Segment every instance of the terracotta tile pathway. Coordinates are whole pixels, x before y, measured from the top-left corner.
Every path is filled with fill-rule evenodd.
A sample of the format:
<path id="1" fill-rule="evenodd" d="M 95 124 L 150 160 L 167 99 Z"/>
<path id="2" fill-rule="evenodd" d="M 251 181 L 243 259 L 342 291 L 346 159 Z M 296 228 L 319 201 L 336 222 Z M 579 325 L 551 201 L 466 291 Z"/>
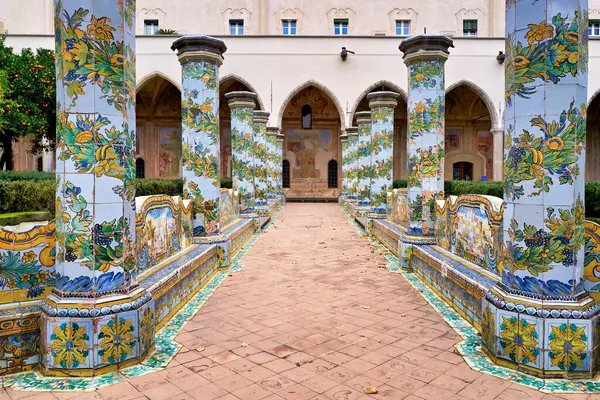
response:
<path id="1" fill-rule="evenodd" d="M 587 399 L 587 395 L 547 395 L 471 370 L 452 349 L 459 337 L 401 275 L 387 272 L 383 258 L 360 236 L 337 205 L 290 203 L 271 228 L 243 259 L 244 269 L 228 277 L 206 304 L 180 334 L 176 340 L 185 346 L 164 371 L 142 376 L 90 393 L 45 393 L 8 391 L 0 393 L 0 398 L 133 400 L 137 399 L 304 400 L 428 399 L 443 400 L 470 399 Z M 378 387 L 378 395 L 366 395 L 362 389 L 371 386 Z"/>

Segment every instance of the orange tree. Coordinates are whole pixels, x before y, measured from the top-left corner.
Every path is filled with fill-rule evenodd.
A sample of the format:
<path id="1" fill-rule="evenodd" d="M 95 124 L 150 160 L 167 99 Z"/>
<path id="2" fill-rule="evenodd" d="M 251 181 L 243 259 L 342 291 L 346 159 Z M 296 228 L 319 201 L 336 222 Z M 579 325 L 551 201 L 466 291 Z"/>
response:
<path id="1" fill-rule="evenodd" d="M 15 53 L 11 47 L 6 46 L 4 34 L 0 38 L 0 105 L 0 150 L 2 154 L 0 158 L 0 169 L 13 170 L 12 142 L 25 137 L 31 142 L 31 153 L 38 153 L 43 150 L 52 150 L 55 144 L 56 130 L 56 102 L 54 52 L 46 49 L 38 49 L 35 53 L 30 49 L 24 49 L 19 53 Z"/>

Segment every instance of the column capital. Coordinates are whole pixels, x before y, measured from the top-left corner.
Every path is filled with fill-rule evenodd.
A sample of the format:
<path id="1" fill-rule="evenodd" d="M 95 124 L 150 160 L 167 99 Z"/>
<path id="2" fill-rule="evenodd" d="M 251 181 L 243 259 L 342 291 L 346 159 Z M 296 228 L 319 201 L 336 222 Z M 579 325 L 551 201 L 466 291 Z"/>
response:
<path id="1" fill-rule="evenodd" d="M 224 94 L 230 108 L 241 107 L 249 107 L 254 108 L 256 103 L 257 94 L 253 92 L 241 91 L 235 91 Z"/>
<path id="2" fill-rule="evenodd" d="M 369 125 L 371 122 L 371 111 L 363 111 L 359 112 L 356 112 L 355 115 L 356 120 L 358 125 L 364 124 L 368 123 Z"/>
<path id="3" fill-rule="evenodd" d="M 226 52 L 227 48 L 225 44 L 222 40 L 209 36 L 203 35 L 185 35 L 174 41 L 171 47 L 172 51 L 177 51 L 177 55 L 179 60 L 182 64 L 189 61 L 195 61 L 205 59 L 210 59 L 221 65 L 223 61 L 223 54 Z"/>
<path id="4" fill-rule="evenodd" d="M 490 131 L 493 135 L 494 136 L 503 136 L 504 132 L 504 128 L 492 128 L 494 129 L 490 129 Z"/>
<path id="5" fill-rule="evenodd" d="M 349 137 L 356 136 L 358 136 L 358 127 L 354 127 L 355 126 L 351 127 L 347 127 L 345 131 L 346 131 L 346 135 Z"/>
<path id="6" fill-rule="evenodd" d="M 406 65 L 408 65 L 415 61 L 426 59 L 440 59 L 444 60 L 448 58 L 450 46 L 454 48 L 453 41 L 450 37 L 443 35 L 434 35 L 425 34 L 421 35 L 413 36 L 403 40 L 398 48 L 403 54 L 403 59 Z"/>
<path id="7" fill-rule="evenodd" d="M 272 136 L 276 138 L 278 138 L 279 135 L 281 130 L 279 127 L 274 127 L 268 127 L 266 128 L 267 132 L 267 136 Z"/>
<path id="8" fill-rule="evenodd" d="M 270 114 L 270 113 L 265 111 L 259 110 L 255 110 L 253 113 L 253 122 L 256 124 L 266 124 L 268 121 Z"/>
<path id="9" fill-rule="evenodd" d="M 398 93 L 390 91 L 380 91 L 376 92 L 368 93 L 367 98 L 368 102 L 371 109 L 377 107 L 388 107 L 395 108 L 397 105 L 398 101 L 397 101 L 400 96 Z"/>

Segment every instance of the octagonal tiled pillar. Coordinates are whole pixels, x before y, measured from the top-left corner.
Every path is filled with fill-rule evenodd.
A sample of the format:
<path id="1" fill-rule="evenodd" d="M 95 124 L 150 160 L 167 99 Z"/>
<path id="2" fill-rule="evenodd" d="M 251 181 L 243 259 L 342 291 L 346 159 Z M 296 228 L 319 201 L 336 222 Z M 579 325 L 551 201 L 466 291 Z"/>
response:
<path id="1" fill-rule="evenodd" d="M 392 190 L 393 172 L 393 147 L 394 109 L 397 105 L 398 93 L 387 91 L 372 92 L 366 96 L 371 110 L 371 162 L 372 168 L 370 197 L 371 215 L 385 218 L 386 212 L 387 194 Z"/>
<path id="2" fill-rule="evenodd" d="M 367 207 L 370 205 L 372 167 L 371 159 L 372 157 L 371 146 L 371 111 L 363 111 L 355 113 L 358 129 L 358 145 L 356 154 L 357 158 L 357 194 L 358 206 Z"/>
<path id="3" fill-rule="evenodd" d="M 444 64 L 449 54 L 449 47 L 453 47 L 452 39 L 441 35 L 418 35 L 401 41 L 400 49 L 404 55 L 404 61 L 409 70 L 408 115 L 408 197 L 410 216 L 408 231 L 412 235 L 432 237 L 434 233 L 434 205 L 437 198 L 444 199 L 444 148 L 445 102 Z"/>
<path id="4" fill-rule="evenodd" d="M 43 372 L 50 375 L 64 375 L 65 371 L 72 375 L 91 376 L 136 363 L 152 348 L 154 341 L 153 300 L 138 284 L 135 252 L 135 33 L 135 6 L 132 0 L 92 2 L 69 2 L 58 0 L 55 4 L 57 115 L 56 181 L 56 284 L 52 292 L 41 304 L 41 363 Z"/>
<path id="5" fill-rule="evenodd" d="M 342 154 L 342 169 L 341 167 L 342 172 L 341 187 L 340 196 L 345 198 L 348 194 L 348 174 L 350 165 L 348 156 L 349 156 L 348 140 L 348 136 L 344 133 L 340 137 L 341 146 Z"/>
<path id="6" fill-rule="evenodd" d="M 254 175 L 255 197 L 255 207 L 264 207 L 267 205 L 268 190 L 268 176 L 267 172 L 269 163 L 267 149 L 268 144 L 266 126 L 270 114 L 268 112 L 256 110 L 253 114 L 254 144 Z"/>
<path id="7" fill-rule="evenodd" d="M 255 214 L 256 197 L 255 186 L 254 180 L 255 178 L 254 157 L 255 151 L 253 119 L 255 104 L 257 97 L 256 93 L 240 91 L 225 94 L 231 113 L 232 157 L 232 172 L 233 188 L 239 192 L 240 200 L 240 216 L 244 217 Z"/>
<path id="8" fill-rule="evenodd" d="M 510 0 L 506 8 L 506 57 L 505 64 L 504 155 L 505 202 L 503 238 L 502 281 L 487 294 L 483 307 L 483 328 L 491 333 L 483 335 L 484 348 L 496 359 L 517 368 L 534 372 L 539 375 L 561 377 L 593 377 L 598 365 L 598 308 L 585 290 L 583 279 L 585 271 L 584 248 L 584 181 L 588 68 L 588 0 L 549 0 L 542 2 Z"/>
<path id="9" fill-rule="evenodd" d="M 346 134 L 348 138 L 348 170 L 347 174 L 348 178 L 348 193 L 347 197 L 349 201 L 354 201 L 357 199 L 358 187 L 358 160 L 357 156 L 358 144 L 358 127 L 348 127 L 346 130 Z"/>
<path id="10" fill-rule="evenodd" d="M 176 50 L 182 69 L 182 158 L 184 185 L 184 198 L 191 199 L 193 206 L 193 216 L 194 236 L 199 237 L 220 234 L 219 217 L 220 185 L 220 141 L 219 118 L 219 85 L 218 72 L 223 60 L 222 56 L 227 47 L 221 40 L 206 36 L 184 36 L 173 43 L 172 50 Z"/>

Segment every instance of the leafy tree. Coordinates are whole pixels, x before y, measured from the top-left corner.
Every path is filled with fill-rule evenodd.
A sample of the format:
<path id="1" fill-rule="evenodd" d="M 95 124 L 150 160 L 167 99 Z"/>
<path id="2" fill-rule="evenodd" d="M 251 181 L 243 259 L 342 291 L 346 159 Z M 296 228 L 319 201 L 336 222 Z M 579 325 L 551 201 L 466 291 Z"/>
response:
<path id="1" fill-rule="evenodd" d="M 28 138 L 31 143 L 31 152 L 35 154 L 43 150 L 49 151 L 54 149 L 56 136 L 56 98 L 54 52 L 46 49 L 38 49 L 35 53 L 30 49 L 23 49 L 20 54 L 14 53 L 13 49 L 5 45 L 5 35 L 0 35 L 0 97 L 0 149 L 3 153 L 0 157 L 0 169 L 13 170 L 12 143 L 20 138 Z"/>
<path id="2" fill-rule="evenodd" d="M 157 30 L 155 34 L 158 35 L 179 35 L 179 34 L 176 30 L 172 29 L 169 29 L 161 28 Z"/>

